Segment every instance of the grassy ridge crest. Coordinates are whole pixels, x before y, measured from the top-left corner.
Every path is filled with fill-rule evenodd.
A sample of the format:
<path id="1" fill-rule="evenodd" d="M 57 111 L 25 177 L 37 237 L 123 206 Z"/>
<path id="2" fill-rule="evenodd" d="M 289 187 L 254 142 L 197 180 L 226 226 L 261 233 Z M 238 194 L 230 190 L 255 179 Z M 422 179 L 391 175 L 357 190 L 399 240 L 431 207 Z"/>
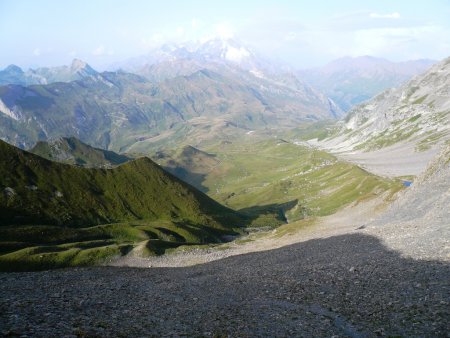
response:
<path id="1" fill-rule="evenodd" d="M 139 243 L 147 241 L 147 254 L 162 254 L 167 249 L 182 245 L 195 245 L 222 241 L 224 235 L 235 235 L 247 220 L 244 216 L 218 203 L 195 188 L 166 172 L 146 156 L 111 169 L 84 168 L 50 161 L 0 141 L 0 271 L 35 270 L 95 264 L 111 257 L 123 255 L 131 250 Z"/>

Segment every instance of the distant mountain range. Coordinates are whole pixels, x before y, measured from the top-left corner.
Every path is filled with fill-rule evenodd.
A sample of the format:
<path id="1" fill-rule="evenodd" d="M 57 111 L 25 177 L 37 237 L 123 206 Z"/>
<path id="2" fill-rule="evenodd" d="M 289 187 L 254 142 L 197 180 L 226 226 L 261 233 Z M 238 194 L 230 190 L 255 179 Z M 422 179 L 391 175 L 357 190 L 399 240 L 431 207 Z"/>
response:
<path id="1" fill-rule="evenodd" d="M 335 60 L 322 67 L 300 71 L 296 71 L 290 67 L 269 61 L 254 52 L 248 47 L 232 39 L 214 39 L 201 44 L 173 45 L 166 45 L 152 51 L 149 55 L 129 60 L 115 66 L 143 76 L 152 81 L 159 81 L 181 75 L 188 75 L 202 68 L 217 69 L 218 66 L 238 67 L 260 77 L 269 78 L 278 78 L 282 83 L 289 84 L 282 79 L 295 77 L 297 81 L 322 92 L 333 100 L 342 111 L 347 111 L 352 107 L 375 96 L 386 89 L 399 86 L 414 76 L 424 72 L 437 61 L 424 59 L 401 62 L 392 62 L 385 59 L 368 56 L 354 57 L 346 57 Z"/>
<path id="2" fill-rule="evenodd" d="M 386 89 L 399 86 L 413 77 L 424 72 L 437 62 L 433 60 L 415 60 L 403 62 L 392 62 L 385 59 L 368 56 L 354 57 L 345 57 L 331 62 L 323 67 L 301 71 L 297 72 L 297 75 L 314 87 L 322 91 L 337 103 L 342 110 L 347 111 L 354 106 L 373 97 Z"/>
<path id="3" fill-rule="evenodd" d="M 25 86 L 37 84 L 47 84 L 55 82 L 67 82 L 79 80 L 88 76 L 96 76 L 97 72 L 86 63 L 78 59 L 74 59 L 70 66 L 50 67 L 46 67 L 34 69 L 30 69 L 24 72 L 19 66 L 11 65 L 0 71 L 0 85 L 16 84 Z"/>
<path id="4" fill-rule="evenodd" d="M 0 138 L 23 148 L 29 148 L 39 141 L 72 136 L 96 147 L 122 152 L 148 153 L 160 149 L 188 144 L 199 146 L 214 139 L 230 140 L 251 130 L 289 128 L 308 122 L 340 118 L 352 105 L 370 98 L 388 87 L 395 86 L 427 68 L 433 61 L 424 60 L 396 63 L 371 57 L 345 58 L 333 62 L 321 69 L 299 72 L 295 72 L 284 66 L 268 61 L 237 41 L 229 39 L 214 39 L 202 43 L 179 45 L 165 45 L 145 56 L 129 60 L 115 67 L 125 69 L 99 73 L 82 60 L 74 60 L 70 66 L 65 66 L 24 71 L 13 65 L 0 72 L 0 83 L 8 84 L 0 87 Z"/>
<path id="5" fill-rule="evenodd" d="M 268 73 L 287 71 L 288 67 L 269 61 L 255 52 L 249 47 L 235 39 L 229 39 L 215 38 L 202 43 L 198 42 L 194 42 L 182 44 L 166 44 L 152 50 L 146 55 L 129 59 L 111 66 L 109 70 L 117 70 L 122 69 L 127 71 L 141 74 L 142 70 L 150 66 L 168 62 L 175 63 L 182 61 L 188 61 L 197 63 L 204 66 L 208 64 L 215 64 L 239 66 L 242 69 L 249 71 L 261 71 Z"/>
<path id="6" fill-rule="evenodd" d="M 257 128 L 277 128 L 290 127 L 307 120 L 334 119 L 340 116 L 340 110 L 332 101 L 291 75 L 266 76 L 249 72 L 237 66 L 213 63 L 186 75 L 171 77 L 157 83 L 152 82 L 141 76 L 121 71 L 98 73 L 87 65 L 81 68 L 90 71 L 76 72 L 80 79 L 72 82 L 56 82 L 46 85 L 35 85 L 31 86 L 11 85 L 0 87 L 0 134 L 3 139 L 13 144 L 26 148 L 33 146 L 37 141 L 60 137 L 74 136 L 87 143 L 106 149 L 146 152 L 150 148 L 177 138 L 196 137 L 193 141 L 204 138 L 213 128 L 221 130 L 233 127 L 237 133 Z M 216 137 L 221 131 L 217 131 L 207 137 Z"/>

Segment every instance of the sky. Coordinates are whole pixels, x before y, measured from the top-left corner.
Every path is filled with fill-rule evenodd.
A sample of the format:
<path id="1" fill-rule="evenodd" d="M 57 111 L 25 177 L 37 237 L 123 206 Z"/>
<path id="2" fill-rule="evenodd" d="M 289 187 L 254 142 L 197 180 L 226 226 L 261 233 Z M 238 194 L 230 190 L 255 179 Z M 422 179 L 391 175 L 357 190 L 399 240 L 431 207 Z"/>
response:
<path id="1" fill-rule="evenodd" d="M 243 0 L 210 1 L 180 0 L 146 0 L 0 0 L 0 69 L 14 63 L 24 68 L 68 64 L 76 57 L 99 69 L 128 58 L 143 55 L 165 43 L 184 43 L 190 41 L 202 41 L 215 37 L 234 38 L 249 46 L 255 51 L 275 60 L 279 60 L 299 69 L 320 66 L 338 57 L 368 55 L 386 58 L 392 61 L 402 61 L 421 58 L 440 59 L 450 56 L 450 0 L 370 0 L 310 1 L 296 0 L 287 1 Z"/>

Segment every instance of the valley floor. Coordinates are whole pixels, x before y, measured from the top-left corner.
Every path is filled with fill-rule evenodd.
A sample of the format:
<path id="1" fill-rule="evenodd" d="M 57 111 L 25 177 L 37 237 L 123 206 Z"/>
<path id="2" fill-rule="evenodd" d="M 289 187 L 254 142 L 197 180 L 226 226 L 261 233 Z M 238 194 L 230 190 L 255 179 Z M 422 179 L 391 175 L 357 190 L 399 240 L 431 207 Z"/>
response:
<path id="1" fill-rule="evenodd" d="M 213 247 L 192 249 L 188 247 L 180 248 L 174 253 L 146 258 L 139 257 L 139 252 L 135 255 L 131 253 L 107 264 L 111 266 L 146 267 L 182 267 L 205 263 L 233 256 L 254 252 L 265 251 L 313 239 L 324 238 L 346 234 L 354 234 L 363 232 L 357 228 L 373 219 L 379 212 L 385 208 L 384 195 L 358 205 L 354 204 L 330 216 L 317 218 L 307 221 L 299 221 L 284 225 L 274 230 L 256 232 L 232 242 Z"/>
<path id="2" fill-rule="evenodd" d="M 115 265 L 156 266 L 172 266 L 197 265 L 173 268 L 94 267 L 37 272 L 0 274 L 0 325 L 3 335 L 54 336 L 276 336 L 334 336 L 367 337 L 383 335 L 394 336 L 445 336 L 450 332 L 449 293 L 450 267 L 448 253 L 442 250 L 424 256 L 421 250 L 414 257 L 414 250 L 403 251 L 394 239 L 401 237 L 402 227 L 389 231 L 379 231 L 381 225 L 367 225 L 384 206 L 381 197 L 358 205 L 350 206 L 334 215 L 319 219 L 312 224 L 296 223 L 286 225 L 269 234 L 254 234 L 241 242 L 203 252 L 192 251 L 144 261 L 133 259 L 117 261 Z M 439 231 L 423 238 L 432 241 Z"/>
<path id="3" fill-rule="evenodd" d="M 418 175 L 424 171 L 428 164 L 439 152 L 440 147 L 434 147 L 424 151 L 416 152 L 415 149 L 416 145 L 411 143 L 400 143 L 377 150 L 367 152 L 344 149 L 338 147 L 335 142 L 318 142 L 314 139 L 307 142 L 312 146 L 327 150 L 340 159 L 356 164 L 361 167 L 374 174 L 385 177 L 414 176 Z"/>

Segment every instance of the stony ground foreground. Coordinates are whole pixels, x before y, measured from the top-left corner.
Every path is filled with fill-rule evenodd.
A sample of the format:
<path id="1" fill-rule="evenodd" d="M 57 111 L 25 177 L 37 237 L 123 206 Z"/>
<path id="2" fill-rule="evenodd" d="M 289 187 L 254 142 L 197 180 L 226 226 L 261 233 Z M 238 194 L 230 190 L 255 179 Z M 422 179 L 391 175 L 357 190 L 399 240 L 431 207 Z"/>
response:
<path id="1" fill-rule="evenodd" d="M 185 336 L 208 337 L 236 336 L 243 337 L 266 336 L 340 337 L 405 336 L 447 337 L 450 331 L 449 300 L 450 267 L 448 263 L 433 261 L 422 261 L 405 258 L 383 246 L 377 238 L 361 234 L 351 234 L 309 241 L 269 251 L 236 256 L 192 267 L 143 269 L 119 267 L 101 267 L 58 270 L 41 272 L 0 274 L 0 329 L 3 336 L 34 336 L 39 337 L 62 336 Z"/>

